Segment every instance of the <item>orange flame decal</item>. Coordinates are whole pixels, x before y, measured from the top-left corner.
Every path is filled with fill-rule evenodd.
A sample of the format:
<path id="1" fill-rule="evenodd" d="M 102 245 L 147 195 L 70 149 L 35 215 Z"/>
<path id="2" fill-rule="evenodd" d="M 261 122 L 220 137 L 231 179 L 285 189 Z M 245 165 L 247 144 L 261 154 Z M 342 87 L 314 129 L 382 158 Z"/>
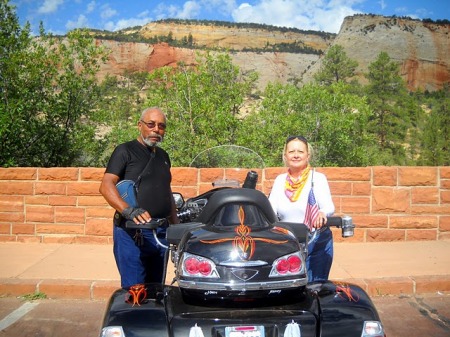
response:
<path id="1" fill-rule="evenodd" d="M 250 227 L 244 224 L 245 214 L 244 210 L 242 206 L 240 206 L 238 213 L 240 223 L 235 229 L 236 236 L 232 238 L 213 240 L 201 240 L 202 243 L 213 244 L 221 243 L 228 241 L 232 241 L 233 245 L 233 248 L 239 252 L 239 255 L 242 260 L 249 260 L 253 257 L 256 247 L 256 241 L 260 241 L 273 244 L 284 244 L 288 242 L 288 240 L 276 240 L 260 238 L 254 238 L 250 235 L 251 231 Z"/>

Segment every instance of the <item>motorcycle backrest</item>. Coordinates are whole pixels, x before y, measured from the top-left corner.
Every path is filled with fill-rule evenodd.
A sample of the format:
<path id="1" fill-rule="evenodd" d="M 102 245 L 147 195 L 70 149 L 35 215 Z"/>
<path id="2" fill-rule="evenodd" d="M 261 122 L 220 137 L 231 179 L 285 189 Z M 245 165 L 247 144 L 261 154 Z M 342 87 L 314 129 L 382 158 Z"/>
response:
<path id="1" fill-rule="evenodd" d="M 253 189 L 243 188 L 231 188 L 227 189 L 219 190 L 212 194 L 208 202 L 196 220 L 207 225 L 213 225 L 217 215 L 226 205 L 253 205 L 257 207 L 261 213 L 261 215 L 265 217 L 269 223 L 273 223 L 277 221 L 277 217 L 268 199 L 261 191 Z"/>

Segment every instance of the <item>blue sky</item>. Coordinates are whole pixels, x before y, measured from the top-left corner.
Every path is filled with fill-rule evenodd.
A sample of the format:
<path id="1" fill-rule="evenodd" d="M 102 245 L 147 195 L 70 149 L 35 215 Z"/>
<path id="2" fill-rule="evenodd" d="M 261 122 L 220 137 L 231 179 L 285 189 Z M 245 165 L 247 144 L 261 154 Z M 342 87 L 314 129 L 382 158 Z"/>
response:
<path id="1" fill-rule="evenodd" d="M 37 33 L 40 20 L 44 23 L 45 31 L 57 34 L 63 34 L 72 29 L 84 27 L 114 31 L 125 28 L 145 24 L 152 21 L 168 18 L 211 20 L 260 23 L 286 27 L 293 27 L 304 30 L 312 30 L 338 33 L 344 17 L 359 13 L 368 13 L 389 16 L 407 16 L 420 19 L 429 18 L 434 20 L 445 19 L 450 20 L 450 0 L 444 0 L 263 0 L 156 0 L 130 0 L 126 1 L 114 0 L 11 0 L 10 3 L 16 6 L 16 12 L 21 23 L 30 22 L 33 32 Z"/>

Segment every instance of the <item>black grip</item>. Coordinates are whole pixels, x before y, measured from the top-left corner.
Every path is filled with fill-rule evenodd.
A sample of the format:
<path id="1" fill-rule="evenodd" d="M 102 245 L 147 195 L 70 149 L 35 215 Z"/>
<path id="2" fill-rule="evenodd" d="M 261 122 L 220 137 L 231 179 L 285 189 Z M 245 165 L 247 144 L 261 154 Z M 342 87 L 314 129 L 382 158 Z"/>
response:
<path id="1" fill-rule="evenodd" d="M 327 217 L 327 222 L 325 226 L 329 226 L 340 227 L 342 226 L 342 217 L 338 217 L 334 216 L 335 217 Z"/>
<path id="2" fill-rule="evenodd" d="M 152 218 L 149 222 L 140 224 L 136 224 L 135 222 L 130 220 L 126 221 L 125 226 L 126 229 L 149 229 L 153 230 L 159 228 L 159 227 L 168 226 L 168 220 L 164 218 L 158 219 L 154 219 Z"/>

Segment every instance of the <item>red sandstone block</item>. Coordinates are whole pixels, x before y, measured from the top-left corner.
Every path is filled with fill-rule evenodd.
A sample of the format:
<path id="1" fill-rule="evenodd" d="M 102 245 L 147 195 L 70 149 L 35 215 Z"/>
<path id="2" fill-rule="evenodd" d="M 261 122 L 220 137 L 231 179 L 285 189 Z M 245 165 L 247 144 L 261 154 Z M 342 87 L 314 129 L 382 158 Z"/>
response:
<path id="1" fill-rule="evenodd" d="M 97 196 L 101 193 L 99 193 L 100 182 L 68 182 L 67 185 L 67 195 L 74 196 Z"/>
<path id="2" fill-rule="evenodd" d="M 202 168 L 204 169 L 199 169 L 200 177 L 200 183 L 203 184 L 205 183 L 211 185 L 212 182 L 218 179 L 225 179 L 225 170 L 221 168 Z"/>
<path id="3" fill-rule="evenodd" d="M 381 166 L 383 167 L 375 167 L 371 170 L 373 170 L 373 182 L 374 186 L 396 186 L 397 184 L 397 168 L 395 167 L 387 167 Z"/>
<path id="4" fill-rule="evenodd" d="M 102 236 L 107 236 L 112 235 L 112 231 L 113 227 L 112 218 L 108 219 L 101 219 L 91 218 L 86 220 L 85 230 L 85 234 L 87 235 Z"/>
<path id="5" fill-rule="evenodd" d="M 270 167 L 264 169 L 264 178 L 267 180 L 274 180 L 279 174 L 284 173 L 285 173 L 287 169 L 284 167 Z"/>
<path id="6" fill-rule="evenodd" d="M 248 169 L 247 169 L 225 168 L 225 179 L 230 180 L 236 180 L 240 186 L 243 184 L 247 174 L 250 170 Z M 262 174 L 260 169 L 256 169 L 253 171 L 257 172 L 258 176 L 258 181 L 260 181 Z"/>
<path id="7" fill-rule="evenodd" d="M 120 281 L 95 281 L 92 285 L 92 290 L 91 292 L 93 301 L 94 300 L 105 300 L 109 299 L 113 292 L 120 288 Z"/>
<path id="8" fill-rule="evenodd" d="M 43 205 L 48 206 L 49 204 L 49 196 L 45 195 L 41 195 L 35 196 L 37 195 L 33 195 L 31 196 L 25 196 L 25 205 Z"/>
<path id="9" fill-rule="evenodd" d="M 0 168 L 0 180 L 35 180 L 37 176 L 37 169 L 35 168 L 20 168 L 14 167 L 16 168 Z"/>
<path id="10" fill-rule="evenodd" d="M 371 194 L 371 184 L 368 182 L 353 182 L 352 185 L 351 194 L 357 196 L 370 196 Z"/>
<path id="11" fill-rule="evenodd" d="M 410 210 L 410 214 L 413 215 L 427 214 L 432 215 L 449 215 L 450 213 L 450 203 L 449 205 L 445 204 L 441 204 L 440 206 L 436 205 L 413 205 Z"/>
<path id="12" fill-rule="evenodd" d="M 54 207 L 45 206 L 27 205 L 26 208 L 26 221 L 29 222 L 54 222 Z"/>
<path id="13" fill-rule="evenodd" d="M 450 240 L 450 232 L 440 232 L 438 238 L 438 240 Z"/>
<path id="14" fill-rule="evenodd" d="M 438 234 L 438 233 L 436 229 L 432 230 L 417 230 L 413 229 L 411 230 L 407 230 L 406 233 L 406 240 L 409 241 L 433 241 L 437 240 Z"/>
<path id="15" fill-rule="evenodd" d="M 197 186 L 182 186 L 172 185 L 172 191 L 174 192 L 181 193 L 186 201 L 187 197 L 188 198 L 192 197 L 197 196 Z"/>
<path id="16" fill-rule="evenodd" d="M 404 186 L 437 186 L 437 177 L 438 171 L 437 167 L 398 167 L 399 181 L 399 185 Z"/>
<path id="17" fill-rule="evenodd" d="M 197 185 L 198 181 L 198 169 L 194 168 L 188 168 L 182 167 L 184 168 L 171 168 L 172 180 L 172 185 L 186 186 L 190 186 Z"/>
<path id="18" fill-rule="evenodd" d="M 38 171 L 38 176 L 40 181 L 44 180 L 63 181 L 71 181 L 78 180 L 79 174 L 79 170 L 78 168 L 66 167 L 62 168 L 56 167 L 58 168 L 39 168 Z"/>
<path id="19" fill-rule="evenodd" d="M 427 293 L 446 292 L 450 292 L 450 275 L 435 275 L 431 276 L 417 276 L 411 277 L 415 283 L 416 293 Z"/>
<path id="20" fill-rule="evenodd" d="M 7 235 L 11 234 L 11 230 L 12 226 L 10 223 L 0 223 L 0 234 L 9 234 Z"/>
<path id="21" fill-rule="evenodd" d="M 91 289 L 92 281 L 84 280 L 43 280 L 38 286 L 39 292 L 43 292 L 50 298 L 64 298 L 91 299 Z"/>
<path id="22" fill-rule="evenodd" d="M 39 182 L 35 184 L 35 194 L 38 195 L 65 195 L 66 193 L 66 183 L 62 183 L 54 182 L 53 183 L 47 182 Z"/>
<path id="23" fill-rule="evenodd" d="M 380 230 L 376 229 L 368 229 L 366 232 L 366 242 L 386 242 L 405 241 L 406 237 L 406 231 L 404 230 L 390 230 L 384 229 Z"/>
<path id="24" fill-rule="evenodd" d="M 330 181 L 332 182 L 329 182 L 330 189 L 332 196 L 343 195 L 351 195 L 352 191 L 352 186 L 350 182 L 338 181 L 340 182 L 334 181 Z"/>
<path id="25" fill-rule="evenodd" d="M 14 242 L 18 241 L 16 240 L 16 236 L 12 236 L 10 235 L 5 236 L 1 235 L 0 238 L 0 242 Z"/>
<path id="26" fill-rule="evenodd" d="M 335 181 L 333 180 L 342 181 L 370 181 L 371 177 L 371 168 L 362 167 L 364 168 L 351 167 L 339 168 L 333 167 L 331 168 L 322 168 L 317 171 L 324 173 L 329 181 Z"/>
<path id="27" fill-rule="evenodd" d="M 79 169 L 80 179 L 86 181 L 101 181 L 105 171 L 105 168 L 88 168 L 84 167 Z"/>
<path id="28" fill-rule="evenodd" d="M 80 224 L 37 224 L 36 227 L 36 234 L 40 235 L 47 234 L 72 234 L 70 235 L 79 234 L 84 234 L 85 230 L 84 229 L 85 226 Z"/>
<path id="29" fill-rule="evenodd" d="M 80 236 L 76 237 L 74 243 L 81 244 L 112 244 L 112 227 L 111 230 L 111 235 L 109 236 Z"/>
<path id="30" fill-rule="evenodd" d="M 450 216 L 441 216 L 439 219 L 439 230 L 442 231 L 450 231 Z"/>
<path id="31" fill-rule="evenodd" d="M 90 207 L 85 209 L 86 214 L 86 218 L 103 218 L 112 219 L 115 211 L 111 208 L 101 207 Z"/>
<path id="32" fill-rule="evenodd" d="M 4 181 L 0 181 L 0 195 L 32 195 L 33 193 L 33 182 L 20 182 L 16 181 L 12 182 Z"/>
<path id="33" fill-rule="evenodd" d="M 5 279 L 0 279 L 0 295 L 5 296 L 18 296 L 35 293 L 37 289 L 37 285 L 40 280 L 13 279 L 7 279 L 3 278 Z"/>
<path id="34" fill-rule="evenodd" d="M 346 214 L 360 214 L 364 213 L 365 214 L 370 213 L 370 198 L 368 197 L 342 197 L 341 199 L 342 203 L 341 207 L 341 211 Z"/>
<path id="35" fill-rule="evenodd" d="M 77 202 L 77 198 L 76 197 L 62 196 L 49 196 L 48 199 L 48 204 L 54 206 L 76 206 Z"/>
<path id="36" fill-rule="evenodd" d="M 0 212 L 23 212 L 24 210 L 24 197 L 22 196 L 0 196 Z"/>
<path id="37" fill-rule="evenodd" d="M 341 229 L 333 229 L 333 238 L 334 242 L 354 243 L 357 242 L 365 242 L 365 231 L 366 230 L 362 229 L 355 228 L 354 232 L 354 236 L 352 237 L 343 238 L 341 233 Z"/>
<path id="38" fill-rule="evenodd" d="M 15 235 L 19 235 L 23 234 L 34 235 L 35 233 L 35 225 L 33 224 L 12 224 L 11 229 L 11 233 Z"/>
<path id="39" fill-rule="evenodd" d="M 426 229 L 437 228 L 438 224 L 438 220 L 437 216 L 415 216 L 400 215 L 396 216 L 390 216 L 389 227 L 393 229 Z"/>
<path id="40" fill-rule="evenodd" d="M 384 215 L 355 215 L 351 214 L 349 215 L 353 217 L 353 222 L 357 227 L 358 228 L 387 228 L 388 226 L 388 216 Z"/>
<path id="41" fill-rule="evenodd" d="M 447 191 L 441 191 L 440 195 L 441 203 L 446 204 L 450 204 L 450 189 L 449 191 L 445 190 Z"/>
<path id="42" fill-rule="evenodd" d="M 27 235 L 18 235 L 16 238 L 16 242 L 27 243 L 41 243 L 42 241 L 42 237 L 40 236 L 31 235 L 25 236 Z"/>
<path id="43" fill-rule="evenodd" d="M 73 223 L 80 224 L 85 223 L 85 208 L 67 207 L 60 206 L 62 207 L 55 207 L 55 222 L 60 223 Z"/>
<path id="44" fill-rule="evenodd" d="M 411 189 L 411 202 L 414 204 L 438 204 L 439 202 L 439 189 L 436 187 L 415 187 Z"/>
<path id="45" fill-rule="evenodd" d="M 407 277 L 391 277 L 389 278 L 366 279 L 367 285 L 367 291 L 370 296 L 393 295 L 409 294 L 413 294 L 415 290 L 414 287 L 414 283 L 412 279 Z"/>
<path id="46" fill-rule="evenodd" d="M 0 222 L 16 222 L 23 223 L 25 219 L 24 213 L 22 212 L 18 213 L 14 212 L 0 212 Z"/>
<path id="47" fill-rule="evenodd" d="M 107 206 L 109 207 L 107 202 L 106 201 L 103 196 L 79 196 L 77 197 L 78 203 L 77 201 L 78 206 Z"/>
<path id="48" fill-rule="evenodd" d="M 450 179 L 441 179 L 440 186 L 440 188 L 446 189 L 450 189 Z"/>
<path id="49" fill-rule="evenodd" d="M 410 196 L 409 189 L 403 188 L 397 188 L 393 189 L 389 188 L 382 187 L 378 188 L 374 188 L 372 195 L 372 212 L 387 213 L 401 212 L 404 213 L 409 211 L 410 205 Z"/>
<path id="50" fill-rule="evenodd" d="M 68 237 L 68 236 L 59 237 L 61 236 L 56 236 L 53 234 L 49 234 L 51 235 L 43 235 L 42 238 L 42 242 L 45 243 L 52 243 L 71 244 L 76 243 L 76 237 L 72 236 Z"/>

